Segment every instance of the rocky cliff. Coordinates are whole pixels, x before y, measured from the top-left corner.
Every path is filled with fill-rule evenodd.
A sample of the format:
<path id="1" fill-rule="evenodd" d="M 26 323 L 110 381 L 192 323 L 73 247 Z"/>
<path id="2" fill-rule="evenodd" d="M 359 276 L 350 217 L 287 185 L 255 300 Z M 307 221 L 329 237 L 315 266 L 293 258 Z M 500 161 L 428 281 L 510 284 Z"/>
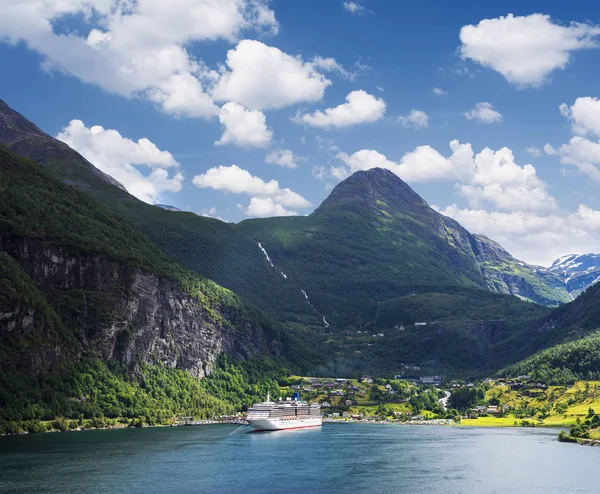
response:
<path id="1" fill-rule="evenodd" d="M 161 277 L 134 266 L 127 265 L 96 254 L 76 252 L 31 238 L 0 238 L 0 249 L 10 255 L 38 288 L 72 337 L 69 345 L 62 341 L 53 346 L 51 337 L 58 323 L 40 315 L 40 309 L 15 298 L 11 307 L 3 306 L 0 316 L 0 338 L 4 344 L 11 343 L 17 350 L 2 365 L 29 371 L 42 371 L 63 358 L 75 358 L 83 354 L 97 356 L 105 360 L 116 359 L 134 370 L 142 363 L 157 364 L 186 370 L 196 377 L 209 375 L 218 356 L 223 352 L 243 360 L 264 351 L 277 351 L 276 343 L 268 340 L 262 328 L 247 322 L 236 321 L 235 327 L 230 321 L 237 316 L 232 309 L 218 303 L 208 307 L 180 289 L 174 281 Z M 33 345 L 38 350 L 30 352 Z"/>

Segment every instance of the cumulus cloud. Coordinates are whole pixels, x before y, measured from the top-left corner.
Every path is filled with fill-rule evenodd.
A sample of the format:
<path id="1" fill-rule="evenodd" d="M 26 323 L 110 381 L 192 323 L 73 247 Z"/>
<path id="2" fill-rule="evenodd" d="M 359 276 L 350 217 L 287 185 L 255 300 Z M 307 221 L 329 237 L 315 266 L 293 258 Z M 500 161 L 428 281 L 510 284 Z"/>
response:
<path id="1" fill-rule="evenodd" d="M 261 110 L 280 108 L 301 102 L 312 102 L 321 100 L 327 87 L 331 85 L 331 81 L 318 71 L 312 63 L 303 61 L 301 57 L 290 55 L 276 48 L 254 40 L 243 40 L 235 48 L 228 51 L 226 63 L 228 69 L 220 77 L 212 94 L 217 100 L 238 102 L 248 108 Z"/>
<path id="2" fill-rule="evenodd" d="M 477 25 L 466 25 L 460 29 L 460 54 L 463 59 L 470 59 L 484 66 L 489 67 L 503 75 L 508 81 L 522 87 L 542 85 L 554 70 L 563 69 L 568 65 L 572 52 L 580 49 L 597 47 L 597 39 L 600 34 L 600 26 L 573 22 L 566 27 L 553 23 L 549 15 L 536 13 L 528 16 L 515 16 L 511 14 L 497 18 L 481 20 Z"/>
<path id="3" fill-rule="evenodd" d="M 238 194 L 245 194 L 251 197 L 250 206 L 244 210 L 252 215 L 259 211 L 266 211 L 269 204 L 273 203 L 271 211 L 278 211 L 276 215 L 291 215 L 296 211 L 286 210 L 287 207 L 294 208 L 306 208 L 311 206 L 310 202 L 299 194 L 287 188 L 281 188 L 277 180 L 271 180 L 267 182 L 236 165 L 214 167 L 193 178 L 193 184 L 200 188 L 210 188 Z"/>
<path id="4" fill-rule="evenodd" d="M 167 168 L 179 168 L 179 164 L 169 152 L 161 150 L 152 142 L 146 138 L 142 138 L 136 141 L 123 137 L 118 131 L 97 126 L 88 127 L 80 120 L 73 120 L 57 135 L 57 139 L 61 140 L 81 154 L 98 168 L 120 182 L 132 195 L 148 203 L 155 203 L 159 201 L 163 192 L 177 192 L 181 190 L 184 178 L 182 173 L 177 171 L 171 177 Z M 144 167 L 150 169 L 149 173 L 145 174 L 138 167 Z"/>
<path id="5" fill-rule="evenodd" d="M 246 208 L 241 204 L 237 206 L 249 217 L 261 217 L 284 216 L 296 216 L 299 214 L 295 211 L 286 209 L 283 205 L 276 202 L 270 197 L 252 197 L 248 206 Z"/>
<path id="6" fill-rule="evenodd" d="M 452 204 L 439 212 L 456 220 L 471 232 L 483 234 L 497 241 L 516 257 L 534 264 L 549 266 L 555 259 L 568 253 L 582 254 L 596 251 L 600 242 L 600 211 L 594 210 L 584 205 L 580 205 L 575 213 L 564 213 L 540 214 L 533 212 L 490 212 L 480 209 L 462 209 Z"/>
<path id="7" fill-rule="evenodd" d="M 397 162 L 390 160 L 384 155 L 374 150 L 361 150 L 350 155 L 339 153 L 338 157 L 346 166 L 342 168 L 334 167 L 329 172 L 337 178 L 343 178 L 356 171 L 379 167 L 388 169 L 407 182 L 422 182 L 443 180 L 456 182 L 456 190 L 469 201 L 470 207 L 478 207 L 484 204 L 489 204 L 505 210 L 544 211 L 556 209 L 556 202 L 546 189 L 544 182 L 538 177 L 535 168 L 529 164 L 521 166 L 516 163 L 512 151 L 505 147 L 496 151 L 486 148 L 475 155 L 470 144 L 462 144 L 455 140 L 450 142 L 451 155 L 447 158 L 429 146 L 419 146 L 414 151 L 407 153 Z"/>
<path id="8" fill-rule="evenodd" d="M 227 102 L 221 109 L 219 115 L 219 119 L 224 129 L 222 137 L 214 144 L 219 145 L 231 144 L 242 147 L 266 147 L 270 144 L 273 132 L 267 128 L 265 115 L 260 110 L 248 110 L 237 103 L 233 102 Z"/>
<path id="9" fill-rule="evenodd" d="M 526 152 L 527 152 L 531 155 L 536 157 L 540 157 L 542 154 L 541 150 L 537 147 L 533 146 L 527 146 L 528 147 L 525 147 Z"/>
<path id="10" fill-rule="evenodd" d="M 298 161 L 305 161 L 306 158 L 295 155 L 291 150 L 287 149 L 276 149 L 269 152 L 265 158 L 265 162 L 269 164 L 274 164 L 280 166 L 291 168 L 298 168 Z"/>
<path id="11" fill-rule="evenodd" d="M 570 107 L 564 103 L 559 106 L 560 113 L 571 122 L 573 134 L 578 134 L 571 138 L 568 143 L 562 145 L 557 149 L 547 143 L 544 147 L 546 154 L 559 157 L 561 163 L 573 166 L 594 180 L 600 183 L 600 140 L 591 140 L 584 136 L 590 134 L 600 138 L 600 99 L 588 97 L 581 97 L 576 99 L 575 103 Z"/>
<path id="12" fill-rule="evenodd" d="M 557 152 L 560 157 L 561 163 L 574 166 L 594 180 L 600 183 L 600 141 L 592 141 L 580 136 L 575 136 L 570 139 L 569 143 L 561 145 Z"/>
<path id="13" fill-rule="evenodd" d="M 589 134 L 600 137 L 600 99 L 591 97 L 579 97 L 570 108 L 566 103 L 561 104 L 559 108 L 561 114 L 572 122 L 572 132 L 577 135 L 585 136 Z"/>
<path id="14" fill-rule="evenodd" d="M 344 127 L 364 123 L 371 123 L 383 118 L 386 109 L 386 105 L 383 99 L 375 97 L 362 90 L 353 91 L 346 96 L 346 103 L 341 104 L 333 108 L 329 108 L 322 111 L 318 110 L 311 114 L 299 114 L 292 120 L 297 123 L 305 123 L 313 127 L 325 128 L 336 127 Z"/>
<path id="15" fill-rule="evenodd" d="M 428 115 L 424 111 L 412 109 L 408 116 L 401 116 L 397 119 L 406 127 L 413 127 L 417 128 L 421 127 L 424 128 L 428 127 Z"/>
<path id="16" fill-rule="evenodd" d="M 497 111 L 493 109 L 493 105 L 487 102 L 481 102 L 476 104 L 474 108 L 463 114 L 469 120 L 474 120 L 480 123 L 489 124 L 502 122 L 503 116 Z"/>
<path id="17" fill-rule="evenodd" d="M 434 94 L 439 95 L 447 95 L 448 93 L 448 91 L 435 87 L 437 88 L 433 88 L 433 90 Z"/>
<path id="18" fill-rule="evenodd" d="M 232 42 L 247 30 L 277 32 L 278 25 L 273 12 L 264 0 L 179 0 L 176 4 L 151 0 L 139 0 L 132 2 L 73 0 L 60 1 L 32 0 L 25 2 L 0 0 L 0 40 L 15 44 L 21 42 L 42 56 L 44 69 L 71 74 L 84 82 L 97 85 L 109 92 L 129 97 L 144 97 L 158 104 L 166 112 L 187 116 L 210 118 L 216 116 L 219 111 L 208 92 L 219 76 L 217 72 L 209 69 L 187 50 L 190 45 L 197 42 L 222 39 Z M 74 16 L 80 18 L 89 31 L 86 37 L 74 29 L 64 32 L 59 21 Z"/>

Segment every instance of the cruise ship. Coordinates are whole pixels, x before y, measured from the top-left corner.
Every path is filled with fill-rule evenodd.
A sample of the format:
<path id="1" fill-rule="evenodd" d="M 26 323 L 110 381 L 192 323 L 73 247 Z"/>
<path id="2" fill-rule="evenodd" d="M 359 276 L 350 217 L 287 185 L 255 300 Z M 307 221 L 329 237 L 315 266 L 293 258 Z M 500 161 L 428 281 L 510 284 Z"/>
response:
<path id="1" fill-rule="evenodd" d="M 289 398 L 275 402 L 270 401 L 269 393 L 265 402 L 253 405 L 248 411 L 247 422 L 251 427 L 253 432 L 264 431 L 273 431 L 306 428 L 318 427 L 322 425 L 322 421 L 320 409 L 320 405 L 316 404 L 308 405 L 308 403 L 300 401 L 298 393 L 294 393 L 293 398 Z"/>

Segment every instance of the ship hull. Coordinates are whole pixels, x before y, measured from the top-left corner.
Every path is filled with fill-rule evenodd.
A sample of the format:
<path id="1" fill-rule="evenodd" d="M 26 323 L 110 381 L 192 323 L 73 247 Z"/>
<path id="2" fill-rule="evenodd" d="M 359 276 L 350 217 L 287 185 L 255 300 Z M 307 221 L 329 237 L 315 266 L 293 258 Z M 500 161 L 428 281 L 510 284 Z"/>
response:
<path id="1" fill-rule="evenodd" d="M 247 420 L 251 427 L 253 432 L 286 430 L 319 427 L 322 425 L 322 421 L 320 417 L 310 417 L 312 418 L 300 419 L 290 419 L 286 420 L 278 419 L 267 419 L 269 418 Z"/>

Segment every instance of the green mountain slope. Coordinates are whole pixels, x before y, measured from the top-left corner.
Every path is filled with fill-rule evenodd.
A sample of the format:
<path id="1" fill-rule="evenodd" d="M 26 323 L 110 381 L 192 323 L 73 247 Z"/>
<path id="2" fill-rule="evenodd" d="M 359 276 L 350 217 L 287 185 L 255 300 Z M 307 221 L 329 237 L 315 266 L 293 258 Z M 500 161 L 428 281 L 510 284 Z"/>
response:
<path id="1" fill-rule="evenodd" d="M 323 326 L 322 315 L 337 323 L 342 323 L 362 311 L 361 322 L 373 317 L 377 301 L 402 294 L 407 287 L 425 285 L 479 286 L 496 292 L 512 294 L 544 304 L 555 305 L 570 299 L 564 287 L 542 278 L 534 268 L 516 260 L 498 245 L 484 237 L 470 234 L 454 221 L 438 214 L 396 176 L 383 170 L 362 172 L 338 185 L 320 208 L 307 218 L 276 218 L 246 221 L 236 226 L 190 213 L 169 211 L 140 202 L 103 175 L 77 153 L 44 133 L 4 103 L 0 101 L 0 140 L 20 154 L 39 162 L 65 181 L 83 189 L 99 201 L 133 223 L 158 246 L 183 265 L 232 290 L 280 320 L 294 326 Z M 259 241 L 277 262 L 277 269 L 272 269 L 258 246 Z M 346 291 L 351 301 L 343 308 L 338 304 Z M 301 289 L 307 293 L 314 308 L 307 303 Z M 338 281 L 330 274 L 340 268 Z M 353 313 L 341 317 L 350 306 Z M 356 303 L 365 308 L 354 311 Z"/>
<path id="2" fill-rule="evenodd" d="M 132 345 L 126 327 L 131 322 L 116 295 L 141 278 L 136 269 L 146 270 L 176 285 L 144 283 L 144 304 L 152 305 L 152 298 L 168 299 L 177 287 L 196 294 L 202 308 L 212 315 L 211 329 L 218 330 L 222 321 L 258 321 L 247 328 L 263 349 L 268 342 L 255 331 L 263 325 L 278 343 L 278 351 L 298 358 L 305 364 L 315 361 L 313 351 L 327 356 L 314 371 L 342 365 L 360 372 L 359 366 L 394 371 L 403 360 L 427 364 L 431 369 L 490 369 L 512 361 L 511 356 L 519 350 L 504 341 L 517 341 L 518 333 L 545 312 L 537 306 L 490 292 L 510 294 L 545 304 L 558 304 L 569 296 L 546 280 L 532 267 L 513 258 L 497 244 L 484 237 L 471 234 L 454 221 L 432 210 L 408 185 L 387 170 L 375 169 L 356 173 L 338 185 L 318 209 L 308 216 L 248 220 L 236 225 L 142 203 L 73 150 L 43 132 L 0 101 L 0 139 L 18 153 L 35 159 L 56 177 L 86 193 L 68 187 L 65 198 L 76 192 L 82 198 L 80 211 L 93 211 L 92 218 L 58 203 L 36 204 L 37 191 L 7 193 L 7 219 L 14 237 L 27 210 L 33 210 L 30 239 L 40 237 L 46 242 L 53 242 L 54 226 L 48 239 L 39 233 L 58 221 L 61 248 L 83 248 L 87 254 L 106 256 L 130 267 L 126 280 L 104 286 L 98 283 L 85 296 L 58 296 L 74 318 L 81 318 L 90 297 L 101 305 L 90 324 L 97 324 L 103 312 L 115 311 L 123 315 L 115 348 L 100 343 L 97 352 L 137 360 L 136 352 L 147 355 L 150 342 L 160 340 L 162 360 L 189 361 L 189 354 L 170 347 L 157 335 L 145 335 L 141 346 Z M 380 351 L 376 344 L 348 340 L 347 330 L 382 330 L 426 316 L 444 323 L 427 338 L 415 330 L 406 331 Z M 250 356 L 254 350 L 229 337 L 220 342 L 237 355 Z M 272 325 L 221 285 L 262 310 L 279 324 Z M 63 270 L 74 258 L 62 252 L 53 252 Z M 200 376 L 213 365 L 199 362 L 193 370 Z M 96 260 L 88 256 L 83 272 L 96 276 L 89 268 Z M 303 344 L 291 345 L 291 334 L 300 335 Z M 478 318 L 485 313 L 486 324 L 478 331 Z M 467 347 L 464 363 L 454 356 Z M 69 224 L 75 217 L 84 222 L 73 229 Z M 20 247 L 2 247 L 15 256 Z M 177 300 L 177 311 L 185 310 L 184 300 Z M 19 196 L 28 197 L 33 204 L 18 201 Z M 73 278 L 59 281 L 73 287 Z M 489 321 L 511 318 L 500 325 Z M 33 261 L 21 253 L 21 263 Z M 110 293 L 109 302 L 103 301 L 103 293 Z M 170 316 L 160 325 L 172 325 Z M 86 224 L 98 220 L 103 225 Z"/>
<path id="3" fill-rule="evenodd" d="M 531 375 L 533 379 L 550 384 L 563 385 L 580 380 L 600 380 L 600 332 L 596 332 L 577 340 L 555 345 L 501 371 L 503 376 Z"/>
<path id="4" fill-rule="evenodd" d="M 308 294 L 312 304 L 331 322 L 338 327 L 355 323 L 367 324 L 372 323 L 379 303 L 398 296 L 435 291 L 448 292 L 450 287 L 493 289 L 497 293 L 517 293 L 523 298 L 555 303 L 569 296 L 548 286 L 525 263 L 520 263 L 489 239 L 471 234 L 454 221 L 437 213 L 405 183 L 389 171 L 381 168 L 356 173 L 335 187 L 331 194 L 315 212 L 307 217 L 247 220 L 237 225 L 245 234 L 262 243 L 278 270 L 294 274 Z M 508 280 L 509 273 L 521 286 L 517 288 L 515 280 Z"/>
<path id="5" fill-rule="evenodd" d="M 72 359 L 82 354 L 122 361 L 134 368 L 141 363 L 162 363 L 188 370 L 195 376 L 208 374 L 214 361 L 223 352 L 244 358 L 263 353 L 285 353 L 290 339 L 265 316 L 241 300 L 231 292 L 173 262 L 132 225 L 97 203 L 86 194 L 60 182 L 40 166 L 22 158 L 0 145 L 0 219 L 1 283 L 3 287 L 0 333 L 0 346 L 19 350 L 4 352 L 3 367 L 34 371 L 51 366 L 63 358 Z"/>
<path id="6" fill-rule="evenodd" d="M 99 171 L 84 158 L 66 145 L 48 135 L 0 100 L 0 141 L 15 152 L 40 164 L 66 183 L 82 190 L 98 202 L 132 224 L 154 244 L 183 266 L 243 296 L 247 301 L 291 325 L 322 325 L 320 317 L 304 302 L 304 298 L 298 288 L 286 282 L 279 273 L 272 270 L 256 242 L 240 233 L 234 225 L 210 218 L 202 217 L 192 213 L 171 211 L 145 203 L 135 198 L 111 178 Z"/>

